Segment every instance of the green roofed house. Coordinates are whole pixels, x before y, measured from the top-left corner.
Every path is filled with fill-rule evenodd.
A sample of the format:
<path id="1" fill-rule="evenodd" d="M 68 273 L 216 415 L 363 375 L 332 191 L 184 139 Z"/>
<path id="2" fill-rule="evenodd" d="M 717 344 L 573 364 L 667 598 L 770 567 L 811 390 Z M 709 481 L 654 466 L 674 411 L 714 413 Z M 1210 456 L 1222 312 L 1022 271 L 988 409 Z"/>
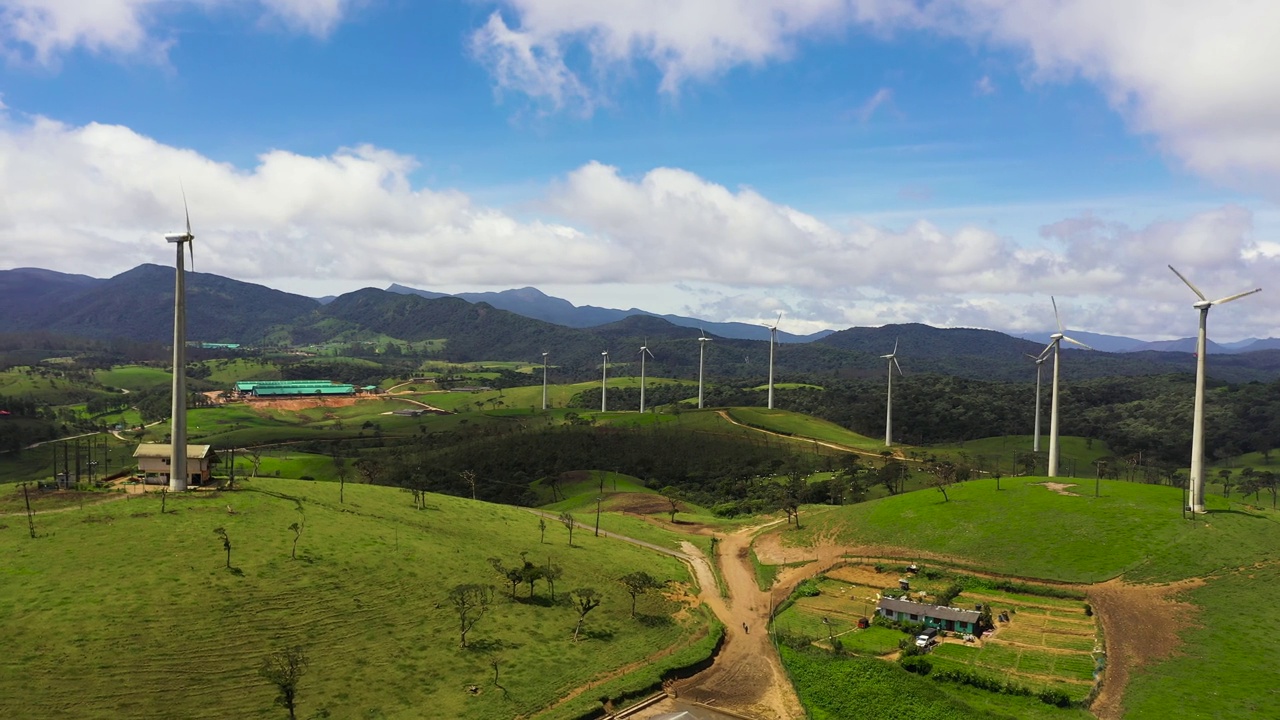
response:
<path id="1" fill-rule="evenodd" d="M 903 622 L 914 622 L 948 631 L 952 631 L 970 634 L 979 634 L 978 624 L 982 614 L 978 611 L 919 603 L 898 598 L 882 597 L 877 604 L 877 613 L 886 618 Z"/>
<path id="2" fill-rule="evenodd" d="M 323 396 L 356 394 L 355 385 L 337 383 L 327 380 L 270 380 L 268 381 L 239 381 L 235 383 L 235 391 L 239 396 L 262 397 L 280 397 L 318 395 Z"/>

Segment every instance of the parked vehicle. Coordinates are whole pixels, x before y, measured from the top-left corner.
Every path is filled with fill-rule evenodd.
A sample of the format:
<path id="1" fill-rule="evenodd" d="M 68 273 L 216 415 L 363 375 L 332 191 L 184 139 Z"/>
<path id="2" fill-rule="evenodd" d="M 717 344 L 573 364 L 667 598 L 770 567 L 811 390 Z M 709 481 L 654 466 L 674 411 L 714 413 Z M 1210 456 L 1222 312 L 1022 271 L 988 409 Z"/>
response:
<path id="1" fill-rule="evenodd" d="M 926 628 L 921 634 L 917 636 L 915 644 L 918 647 L 925 648 L 937 643 L 938 628 Z"/>

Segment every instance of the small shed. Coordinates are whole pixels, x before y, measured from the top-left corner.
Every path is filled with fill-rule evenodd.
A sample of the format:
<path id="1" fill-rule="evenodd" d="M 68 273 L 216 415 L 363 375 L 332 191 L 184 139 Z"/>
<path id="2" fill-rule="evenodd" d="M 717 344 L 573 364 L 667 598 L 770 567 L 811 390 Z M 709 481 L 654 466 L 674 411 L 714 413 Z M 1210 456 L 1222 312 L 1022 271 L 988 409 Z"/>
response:
<path id="1" fill-rule="evenodd" d="M 170 479 L 170 465 L 173 451 L 171 444 L 151 443 L 139 444 L 133 456 L 138 462 L 139 472 L 148 484 L 168 484 Z M 203 485 L 211 479 L 211 467 L 220 461 L 209 445 L 195 445 L 187 444 L 187 463 L 188 482 L 192 485 Z"/>
<path id="2" fill-rule="evenodd" d="M 886 618 L 903 622 L 916 622 L 948 631 L 976 634 L 979 630 L 978 624 L 982 614 L 978 611 L 920 603 L 898 598 L 882 597 L 877 604 L 877 613 Z"/>

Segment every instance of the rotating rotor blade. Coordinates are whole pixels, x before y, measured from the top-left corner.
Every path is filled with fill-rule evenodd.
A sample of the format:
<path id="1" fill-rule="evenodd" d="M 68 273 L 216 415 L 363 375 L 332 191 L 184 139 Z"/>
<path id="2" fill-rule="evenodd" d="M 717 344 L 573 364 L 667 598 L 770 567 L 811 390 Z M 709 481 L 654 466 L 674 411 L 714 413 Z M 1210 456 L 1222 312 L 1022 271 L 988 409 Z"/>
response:
<path id="1" fill-rule="evenodd" d="M 1215 300 L 1210 304 L 1216 305 L 1228 302 L 1253 294 L 1261 291 L 1260 287 L 1255 289 L 1226 297 L 1221 299 Z"/>
<path id="2" fill-rule="evenodd" d="M 1095 350 L 1091 347 L 1084 343 L 1071 338 L 1064 335 L 1062 339 L 1081 347 L 1090 350 Z"/>
<path id="3" fill-rule="evenodd" d="M 1056 344 L 1056 341 L 1051 341 L 1045 348 L 1040 355 L 1041 358 L 1046 358 L 1052 349 L 1053 350 Z"/>
<path id="4" fill-rule="evenodd" d="M 898 348 L 899 340 L 898 338 L 895 338 L 895 344 L 893 350 L 891 354 L 895 356 L 896 356 L 896 352 Z"/>
<path id="5" fill-rule="evenodd" d="M 1201 291 L 1184 276 L 1171 265 L 1168 265 L 1169 269 L 1180 279 L 1202 300 L 1207 301 L 1207 298 L 1202 291 Z"/>
<path id="6" fill-rule="evenodd" d="M 893 363 L 894 365 L 897 369 L 900 375 L 904 375 L 904 374 L 901 368 L 896 359 L 896 357 L 893 358 Z"/>
<path id="7" fill-rule="evenodd" d="M 1056 299 L 1051 295 L 1051 301 L 1053 305 L 1055 320 L 1059 333 L 1062 333 L 1064 330 L 1060 317 L 1058 309 L 1056 305 Z"/>

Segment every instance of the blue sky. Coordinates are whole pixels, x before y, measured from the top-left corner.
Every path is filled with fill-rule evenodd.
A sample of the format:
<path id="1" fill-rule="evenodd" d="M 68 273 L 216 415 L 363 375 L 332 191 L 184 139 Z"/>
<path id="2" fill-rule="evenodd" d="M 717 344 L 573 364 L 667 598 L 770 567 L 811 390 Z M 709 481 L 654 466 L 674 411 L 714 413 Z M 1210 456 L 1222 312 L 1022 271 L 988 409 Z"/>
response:
<path id="1" fill-rule="evenodd" d="M 1050 327 L 1052 292 L 1074 328 L 1151 338 L 1190 335 L 1196 327 L 1190 292 L 1164 266 L 1172 262 L 1215 297 L 1280 281 L 1280 218 L 1275 209 L 1280 162 L 1280 94 L 1267 74 L 1280 60 L 1272 39 L 1280 10 L 1254 0 L 1201 4 L 1058 0 L 1039 9 L 987 0 L 616 0 L 458 0 L 99 0 L 94 3 L 0 0 L 0 193 L 0 267 L 36 266 L 105 277 L 143 262 L 171 262 L 160 234 L 180 224 L 180 181 L 191 201 L 200 269 L 317 296 L 393 282 L 446 291 L 534 286 L 576 302 L 753 322 L 782 312 L 794 332 L 911 321 L 1018 331 Z M 1280 335 L 1266 293 L 1214 312 L 1215 338 Z"/>

